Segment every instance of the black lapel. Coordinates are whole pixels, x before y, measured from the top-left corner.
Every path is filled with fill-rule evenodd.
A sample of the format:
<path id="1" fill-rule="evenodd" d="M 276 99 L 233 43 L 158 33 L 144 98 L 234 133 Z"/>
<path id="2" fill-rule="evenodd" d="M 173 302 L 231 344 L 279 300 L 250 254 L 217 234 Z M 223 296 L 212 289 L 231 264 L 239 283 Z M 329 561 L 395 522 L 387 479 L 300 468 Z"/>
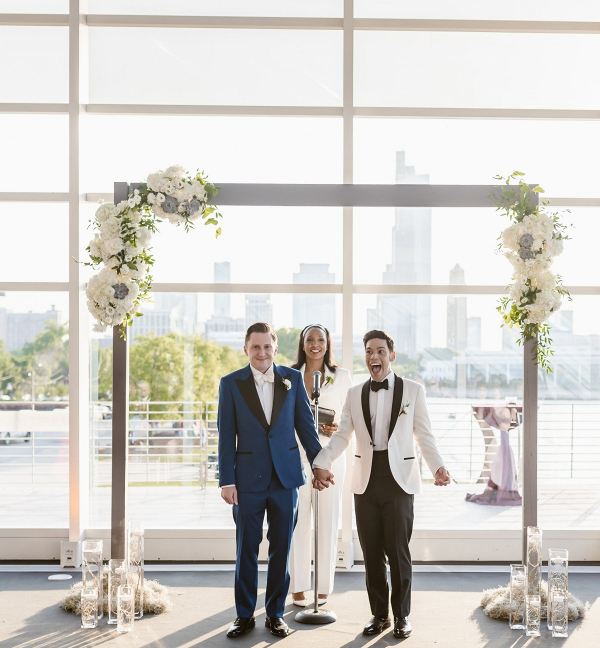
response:
<path id="1" fill-rule="evenodd" d="M 270 428 L 273 428 L 280 414 L 287 396 L 288 391 L 283 382 L 283 378 L 287 378 L 291 382 L 291 374 L 284 376 L 280 375 L 277 370 L 278 366 L 274 366 L 274 394 Z"/>
<path id="2" fill-rule="evenodd" d="M 361 399 L 363 414 L 366 426 L 368 431 L 371 438 L 373 438 L 373 434 L 372 429 L 370 411 L 369 401 L 370 393 L 370 384 L 371 380 L 369 378 L 363 385 L 361 392 Z"/>
<path id="3" fill-rule="evenodd" d="M 258 394 L 252 372 L 250 369 L 250 374 L 248 378 L 244 380 L 236 380 L 237 385 L 243 398 L 253 414 L 265 429 L 269 431 L 269 426 L 266 419 Z"/>
<path id="4" fill-rule="evenodd" d="M 393 432 L 399 416 L 403 395 L 403 379 L 395 375 L 394 392 L 391 414 L 388 438 L 389 439 Z"/>

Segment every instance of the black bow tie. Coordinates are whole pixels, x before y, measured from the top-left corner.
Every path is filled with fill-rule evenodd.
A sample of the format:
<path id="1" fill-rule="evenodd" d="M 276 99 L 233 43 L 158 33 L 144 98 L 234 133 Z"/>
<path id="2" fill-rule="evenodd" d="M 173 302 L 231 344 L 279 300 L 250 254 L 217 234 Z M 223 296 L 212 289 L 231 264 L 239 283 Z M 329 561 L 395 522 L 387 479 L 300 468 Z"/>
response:
<path id="1" fill-rule="evenodd" d="M 389 381 L 385 380 L 381 382 L 378 382 L 371 380 L 371 384 L 370 387 L 371 391 L 376 392 L 377 392 L 381 389 L 388 390 L 388 382 Z"/>

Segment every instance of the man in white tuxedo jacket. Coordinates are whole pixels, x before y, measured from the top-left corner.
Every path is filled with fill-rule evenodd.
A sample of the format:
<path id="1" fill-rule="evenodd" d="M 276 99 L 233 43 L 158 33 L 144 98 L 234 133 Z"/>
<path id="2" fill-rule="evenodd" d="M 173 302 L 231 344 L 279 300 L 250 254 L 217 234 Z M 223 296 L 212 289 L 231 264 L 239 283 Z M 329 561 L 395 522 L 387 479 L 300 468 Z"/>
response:
<path id="1" fill-rule="evenodd" d="M 333 463 L 347 448 L 355 433 L 356 443 L 352 480 L 358 533 L 365 562 L 367 591 L 373 617 L 364 628 L 364 635 L 377 635 L 392 624 L 389 615 L 390 600 L 385 556 L 389 561 L 391 576 L 391 605 L 394 618 L 394 637 L 406 638 L 413 632 L 408 617 L 410 612 L 412 568 L 409 546 L 414 519 L 413 496 L 422 489 L 415 442 L 439 486 L 448 485 L 450 479 L 432 433 L 423 387 L 416 382 L 400 378 L 393 373 L 391 365 L 395 358 L 394 341 L 383 331 L 373 330 L 364 335 L 366 362 L 371 378 L 363 384 L 350 388 L 343 410 L 339 428 L 314 460 L 314 466 L 330 470 Z M 320 488 L 328 484 L 315 478 L 315 487 Z"/>

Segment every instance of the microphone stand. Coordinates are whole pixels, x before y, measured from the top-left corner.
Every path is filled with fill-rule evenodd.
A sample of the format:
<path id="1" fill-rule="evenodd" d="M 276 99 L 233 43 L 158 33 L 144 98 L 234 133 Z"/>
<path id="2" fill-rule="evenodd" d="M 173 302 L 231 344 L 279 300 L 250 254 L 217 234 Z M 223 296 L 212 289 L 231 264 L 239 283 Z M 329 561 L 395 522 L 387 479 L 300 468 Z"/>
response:
<path id="1" fill-rule="evenodd" d="M 297 613 L 294 620 L 300 623 L 316 625 L 327 624 L 337 621 L 337 615 L 332 611 L 325 609 L 319 609 L 318 602 L 318 569 L 319 565 L 318 560 L 318 528 L 319 490 L 313 489 L 314 540 L 314 604 L 313 609 L 305 610 Z M 318 418 L 319 406 L 318 402 L 319 398 L 318 392 L 313 392 L 315 408 L 314 418 L 316 430 L 318 435 Z"/>

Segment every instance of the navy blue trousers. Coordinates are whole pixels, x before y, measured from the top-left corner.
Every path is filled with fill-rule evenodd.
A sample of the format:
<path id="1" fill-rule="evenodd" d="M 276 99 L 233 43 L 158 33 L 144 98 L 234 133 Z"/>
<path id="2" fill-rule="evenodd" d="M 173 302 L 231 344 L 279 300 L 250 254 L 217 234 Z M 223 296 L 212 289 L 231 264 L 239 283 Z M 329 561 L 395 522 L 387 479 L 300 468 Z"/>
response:
<path id="1" fill-rule="evenodd" d="M 263 536 L 263 522 L 266 511 L 268 528 L 267 537 L 269 544 L 266 595 L 266 614 L 270 617 L 283 617 L 286 597 L 288 593 L 290 579 L 289 570 L 289 555 L 293 532 L 296 523 L 298 503 L 298 488 L 288 489 L 284 488 L 274 470 L 267 490 L 259 492 L 238 492 L 238 505 L 233 505 L 233 514 L 236 525 L 236 545 L 235 598 L 237 617 L 251 617 L 254 613 L 256 605 L 258 582 L 258 558 L 259 546 Z"/>

